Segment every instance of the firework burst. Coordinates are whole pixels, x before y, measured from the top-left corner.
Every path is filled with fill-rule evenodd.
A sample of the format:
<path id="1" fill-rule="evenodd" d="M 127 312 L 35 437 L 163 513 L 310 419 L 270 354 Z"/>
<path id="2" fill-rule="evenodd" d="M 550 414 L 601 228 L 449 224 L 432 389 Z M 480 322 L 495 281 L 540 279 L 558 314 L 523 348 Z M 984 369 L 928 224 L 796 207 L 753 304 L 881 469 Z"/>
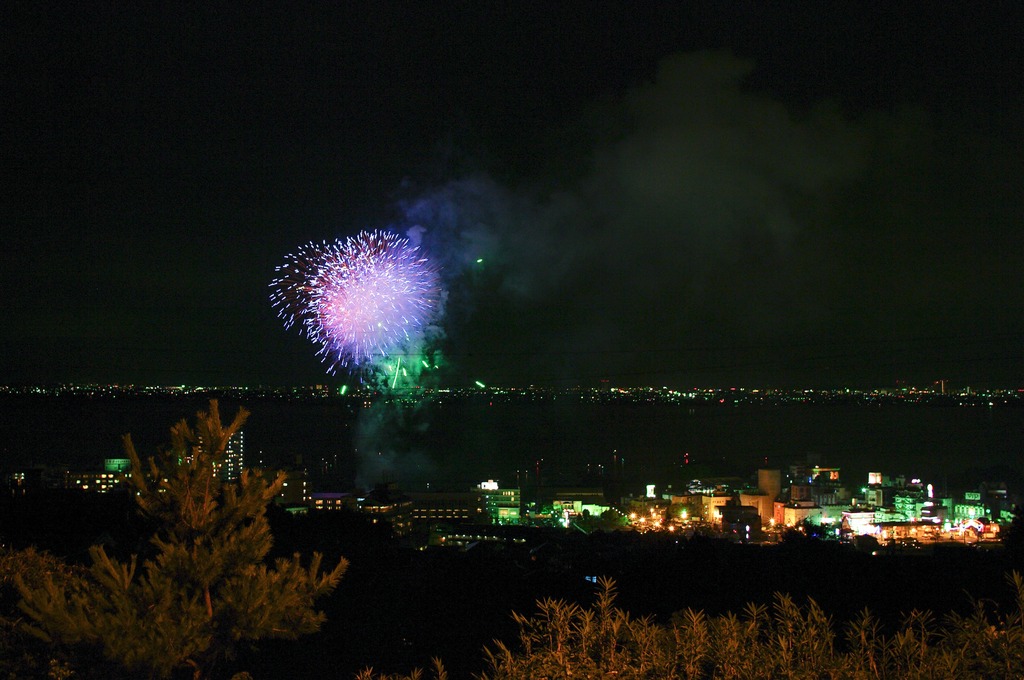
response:
<path id="1" fill-rule="evenodd" d="M 278 276 L 272 283 L 271 301 L 287 328 L 298 324 L 303 334 L 320 347 L 317 353 L 328 366 L 328 373 L 334 373 L 338 366 L 353 368 L 371 363 L 420 341 L 424 329 L 438 311 L 439 274 L 408 240 L 388 231 L 364 232 L 343 241 L 306 244 L 288 257 L 286 263 L 276 268 Z"/>

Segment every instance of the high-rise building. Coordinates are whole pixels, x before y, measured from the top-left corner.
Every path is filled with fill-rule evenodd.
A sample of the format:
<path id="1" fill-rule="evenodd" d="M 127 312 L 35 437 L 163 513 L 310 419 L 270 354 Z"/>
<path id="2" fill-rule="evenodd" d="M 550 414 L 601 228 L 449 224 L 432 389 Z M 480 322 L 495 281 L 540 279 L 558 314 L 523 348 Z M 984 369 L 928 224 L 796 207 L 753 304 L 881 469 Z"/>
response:
<path id="1" fill-rule="evenodd" d="M 782 487 L 782 474 L 780 469 L 758 469 L 758 489 L 773 502 L 781 495 Z"/>
<path id="2" fill-rule="evenodd" d="M 244 431 L 239 430 L 236 434 L 228 443 L 225 452 L 223 460 L 215 463 L 215 471 L 219 478 L 223 481 L 238 479 L 245 466 L 244 451 Z"/>

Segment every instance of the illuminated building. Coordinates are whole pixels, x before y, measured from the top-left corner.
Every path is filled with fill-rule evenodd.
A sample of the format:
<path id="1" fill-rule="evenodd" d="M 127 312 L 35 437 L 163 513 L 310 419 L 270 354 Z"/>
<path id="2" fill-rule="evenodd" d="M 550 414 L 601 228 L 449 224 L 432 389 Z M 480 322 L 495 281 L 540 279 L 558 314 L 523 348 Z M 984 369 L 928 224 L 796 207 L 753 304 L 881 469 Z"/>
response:
<path id="1" fill-rule="evenodd" d="M 293 505 L 304 505 L 308 504 L 310 497 L 308 491 L 307 474 L 304 469 L 285 470 L 286 478 L 279 494 L 275 499 L 275 503 L 286 506 Z M 271 481 L 276 477 L 276 472 L 269 475 Z"/>
<path id="2" fill-rule="evenodd" d="M 891 505 L 895 491 L 891 486 L 870 485 L 861 489 L 862 493 L 862 499 L 866 505 L 881 506 Z"/>
<path id="3" fill-rule="evenodd" d="M 706 477 L 702 479 L 695 479 L 688 482 L 686 486 L 687 490 L 690 494 L 707 494 L 725 492 L 729 492 L 733 489 L 739 488 L 745 485 L 744 479 L 736 477 Z"/>
<path id="4" fill-rule="evenodd" d="M 939 524 L 948 526 L 953 515 L 953 499 L 947 496 L 930 498 L 923 503 L 920 519 L 923 521 L 935 522 Z"/>
<path id="5" fill-rule="evenodd" d="M 479 483 L 478 488 L 482 496 L 486 513 L 493 524 L 518 524 L 521 519 L 521 493 L 519 488 L 502 488 L 494 479 Z"/>
<path id="6" fill-rule="evenodd" d="M 815 466 L 811 470 L 811 499 L 820 506 L 841 504 L 849 500 L 849 495 L 840 480 L 840 468 L 823 468 Z"/>
<path id="7" fill-rule="evenodd" d="M 309 503 L 312 510 L 321 511 L 358 510 L 358 500 L 352 493 L 330 492 L 313 492 L 310 496 Z"/>
<path id="8" fill-rule="evenodd" d="M 478 490 L 467 492 L 410 492 L 406 494 L 411 501 L 411 518 L 416 524 L 443 522 L 454 524 L 467 523 L 479 524 L 485 521 L 484 502 L 481 494 Z"/>
<path id="9" fill-rule="evenodd" d="M 228 441 L 222 460 L 215 460 L 213 464 L 214 474 L 223 481 L 238 479 L 242 470 L 245 466 L 244 461 L 244 431 L 240 430 Z M 191 454 L 186 454 L 186 459 L 191 460 Z M 202 442 L 201 435 L 198 442 Z M 107 459 L 115 461 L 119 459 Z"/>
<path id="10" fill-rule="evenodd" d="M 810 469 L 809 480 L 812 483 L 819 481 L 838 484 L 840 480 L 840 468 L 814 466 Z"/>
<path id="11" fill-rule="evenodd" d="M 701 519 L 712 524 L 717 524 L 721 522 L 722 514 L 720 509 L 733 499 L 733 494 L 724 492 L 718 492 L 708 495 L 701 494 L 700 505 Z"/>
<path id="12" fill-rule="evenodd" d="M 819 505 L 820 513 L 817 518 L 817 522 L 820 526 L 834 528 L 841 528 L 842 524 L 844 513 L 852 507 L 848 504 L 839 504 Z"/>
<path id="13" fill-rule="evenodd" d="M 645 494 L 638 497 L 629 498 L 625 505 L 627 513 L 631 516 L 634 515 L 648 519 L 654 517 L 659 519 L 665 516 L 671 504 L 671 495 L 661 498 L 652 498 Z M 567 501 L 560 501 L 559 505 L 563 507 L 567 507 L 580 513 L 585 504 L 581 502 L 573 504 Z"/>
<path id="14" fill-rule="evenodd" d="M 954 524 L 959 524 L 970 520 L 974 520 L 989 516 L 989 512 L 982 500 L 982 496 L 980 492 L 965 492 L 963 501 L 953 505 L 953 515 L 952 520 Z"/>
<path id="15" fill-rule="evenodd" d="M 363 498 L 358 500 L 359 511 L 366 514 L 374 524 L 385 523 L 390 526 L 395 537 L 402 537 L 408 535 L 412 528 L 412 510 L 413 504 L 410 498 L 393 487 L 391 483 L 382 483 L 377 486 Z"/>
<path id="16" fill-rule="evenodd" d="M 573 501 L 568 503 L 560 500 L 553 501 L 553 510 L 558 514 L 562 514 L 567 513 L 571 516 L 580 516 L 586 514 L 595 516 L 599 516 L 608 510 L 609 506 L 605 505 L 591 504 L 585 504 L 580 501 Z"/>
<path id="17" fill-rule="evenodd" d="M 512 527 L 489 525 L 465 525 L 461 527 L 440 523 L 432 526 L 428 539 L 428 545 L 434 547 L 442 547 L 469 550 L 481 544 L 493 544 L 522 545 L 526 543 L 529 530 L 517 527 Z"/>
<path id="18" fill-rule="evenodd" d="M 881 472 L 868 472 L 868 486 L 890 486 L 889 478 Z"/>
<path id="19" fill-rule="evenodd" d="M 5 488 L 11 497 L 20 497 L 37 491 L 43 488 L 43 470 L 39 468 L 30 468 L 32 469 L 18 470 L 4 473 L 2 478 Z"/>
<path id="20" fill-rule="evenodd" d="M 822 509 L 810 500 L 789 501 L 791 502 L 781 504 L 781 523 L 779 519 L 779 504 L 776 505 L 776 522 L 784 526 L 792 527 L 804 521 L 815 523 L 819 523 Z"/>
<path id="21" fill-rule="evenodd" d="M 766 494 L 758 493 L 739 493 L 739 505 L 753 507 L 759 516 L 759 522 L 762 526 L 768 524 L 774 515 L 774 506 L 775 498 Z"/>
<path id="22" fill-rule="evenodd" d="M 909 539 L 932 541 L 941 528 L 933 524 L 911 521 L 876 521 L 877 535 L 879 541 L 884 544 L 890 542 L 901 541 Z"/>
<path id="23" fill-rule="evenodd" d="M 130 459 L 124 458 L 106 458 L 104 461 L 104 472 L 121 472 L 128 473 L 131 469 L 131 463 Z"/>
<path id="24" fill-rule="evenodd" d="M 238 479 L 242 470 L 245 466 L 244 455 L 244 431 L 239 430 L 236 434 L 228 443 L 225 452 L 223 460 L 214 463 L 215 472 L 219 477 L 223 481 Z"/>
<path id="25" fill-rule="evenodd" d="M 904 512 L 898 510 L 891 505 L 886 507 L 876 507 L 874 513 L 874 523 L 877 525 L 883 523 L 896 523 L 909 521 Z"/>
<path id="26" fill-rule="evenodd" d="M 901 520 L 906 521 L 915 520 L 919 517 L 919 513 L 924 501 L 922 497 L 915 493 L 904 493 L 897 493 L 893 499 L 894 520 L 898 521 Z"/>
<path id="27" fill-rule="evenodd" d="M 586 504 L 594 504 L 599 505 L 605 503 L 605 496 L 603 490 L 599 487 L 547 487 L 544 489 L 545 495 L 545 505 L 552 505 L 556 500 L 563 505 L 571 505 L 576 501 Z"/>
<path id="28" fill-rule="evenodd" d="M 124 473 L 108 472 L 78 472 L 66 471 L 64 478 L 64 487 L 68 489 L 75 489 L 95 493 L 107 493 L 120 488 L 127 488 Z"/>
<path id="29" fill-rule="evenodd" d="M 873 535 L 878 532 L 874 523 L 874 508 L 853 508 L 842 512 L 842 530 L 853 535 Z"/>
<path id="30" fill-rule="evenodd" d="M 667 511 L 667 519 L 672 522 L 678 524 L 689 524 L 692 520 L 700 518 L 700 496 L 688 494 L 682 495 L 673 494 L 669 496 L 670 504 Z"/>
<path id="31" fill-rule="evenodd" d="M 768 525 L 774 517 L 774 505 L 782 493 L 782 471 L 778 469 L 758 469 L 758 482 L 756 490 L 745 489 L 739 492 L 738 499 L 740 505 L 754 507 L 759 517 L 759 521 L 762 526 Z M 725 491 L 721 487 L 718 492 Z M 710 505 L 718 505 L 715 501 Z M 702 516 L 706 516 L 702 509 Z"/>
<path id="32" fill-rule="evenodd" d="M 592 517 L 600 517 L 611 508 L 605 505 L 591 504 L 586 504 L 578 500 L 567 503 L 559 500 L 555 500 L 552 505 L 552 514 L 561 518 L 561 525 L 568 528 L 575 518 Z M 652 517 L 655 521 L 660 521 L 664 514 L 663 512 L 655 511 Z"/>

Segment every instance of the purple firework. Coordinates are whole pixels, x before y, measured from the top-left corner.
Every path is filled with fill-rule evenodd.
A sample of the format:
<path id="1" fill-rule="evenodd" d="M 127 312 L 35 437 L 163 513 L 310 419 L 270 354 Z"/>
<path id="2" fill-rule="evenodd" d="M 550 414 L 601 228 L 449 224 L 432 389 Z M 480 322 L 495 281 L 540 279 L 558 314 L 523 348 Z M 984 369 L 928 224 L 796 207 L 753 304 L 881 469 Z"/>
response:
<path id="1" fill-rule="evenodd" d="M 271 301 L 287 328 L 298 322 L 306 336 L 322 348 L 317 352 L 329 366 L 328 371 L 333 373 L 337 366 L 354 366 L 370 362 L 405 346 L 418 335 L 436 312 L 438 305 L 439 279 L 437 272 L 408 240 L 388 231 L 364 232 L 343 241 L 310 243 L 289 256 L 287 262 L 276 269 L 279 275 L 272 283 Z"/>

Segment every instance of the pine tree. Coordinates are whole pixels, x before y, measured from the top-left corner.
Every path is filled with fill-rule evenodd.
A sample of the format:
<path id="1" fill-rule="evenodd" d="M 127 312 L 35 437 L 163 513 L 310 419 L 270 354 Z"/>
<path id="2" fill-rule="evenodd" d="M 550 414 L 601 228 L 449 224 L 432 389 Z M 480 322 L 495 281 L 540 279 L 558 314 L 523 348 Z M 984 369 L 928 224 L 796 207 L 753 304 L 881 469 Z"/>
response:
<path id="1" fill-rule="evenodd" d="M 37 588 L 19 584 L 22 610 L 35 622 L 34 632 L 45 640 L 73 644 L 89 644 L 101 647 L 106 657 L 124 666 L 132 675 L 162 679 L 187 668 L 195 679 L 208 678 L 219 661 L 232 657 L 239 643 L 269 638 L 291 639 L 318 630 L 325 616 L 314 608 L 315 600 L 332 592 L 347 567 L 346 559 L 321 574 L 321 556 L 315 553 L 304 567 L 298 554 L 268 566 L 266 558 L 273 542 L 264 509 L 282 489 L 284 474 L 269 484 L 258 471 L 243 471 L 238 481 L 222 482 L 216 473 L 216 465 L 223 460 L 228 441 L 245 423 L 249 413 L 241 407 L 229 427 L 222 426 L 217 401 L 211 400 L 208 412 L 199 412 L 194 430 L 183 420 L 171 429 L 171 446 L 143 465 L 128 434 L 124 438 L 125 452 L 132 462 L 131 482 L 140 510 L 160 524 L 151 540 L 155 556 L 123 562 L 108 556 L 101 545 L 91 548 L 91 578 L 70 590 L 49 579 Z"/>

